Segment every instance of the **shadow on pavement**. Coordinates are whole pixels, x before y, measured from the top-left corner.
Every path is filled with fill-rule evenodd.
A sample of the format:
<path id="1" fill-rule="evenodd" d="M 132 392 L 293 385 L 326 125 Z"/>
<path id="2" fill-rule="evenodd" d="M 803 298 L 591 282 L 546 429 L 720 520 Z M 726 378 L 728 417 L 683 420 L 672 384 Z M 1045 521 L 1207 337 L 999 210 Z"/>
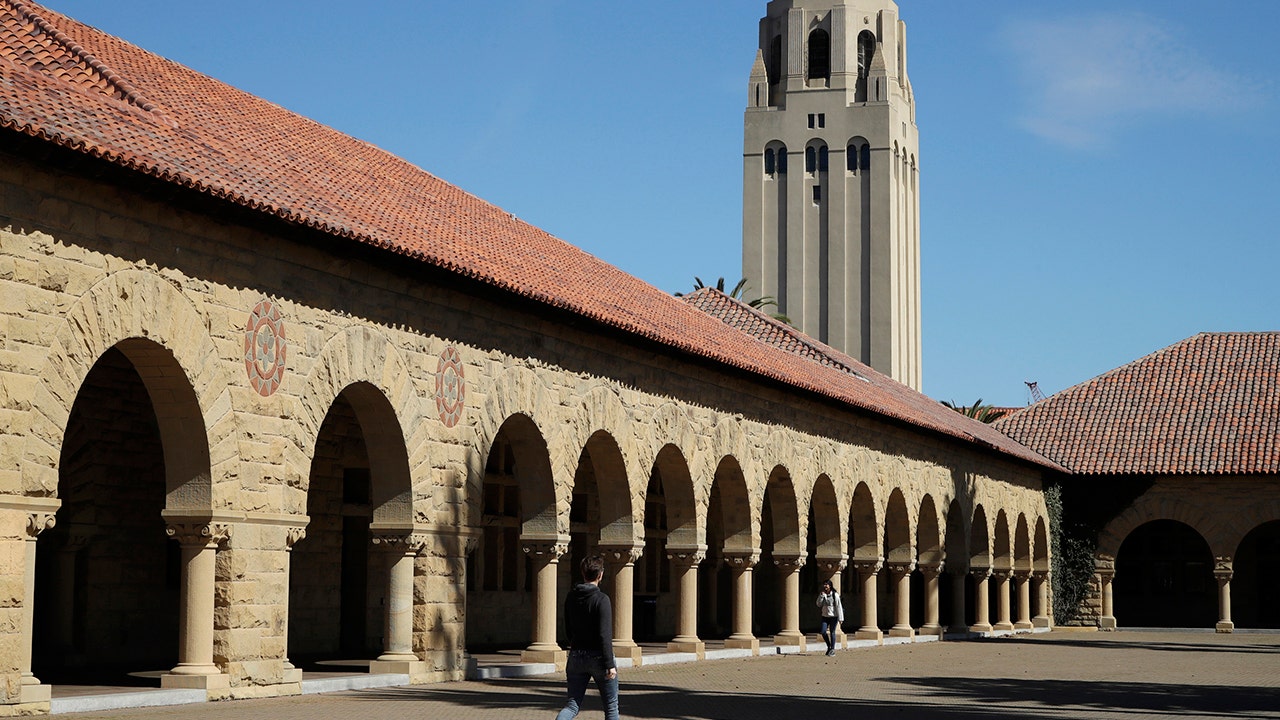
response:
<path id="1" fill-rule="evenodd" d="M 1149 635 L 1141 640 L 1118 640 L 1095 638 L 1072 640 L 1057 638 L 1030 638 L 1014 636 L 973 641 L 982 644 L 1003 645 L 1014 644 L 1067 646 L 1094 649 L 1146 650 L 1168 652 L 1190 652 L 1280 655 L 1280 645 L 1235 645 L 1152 640 Z"/>

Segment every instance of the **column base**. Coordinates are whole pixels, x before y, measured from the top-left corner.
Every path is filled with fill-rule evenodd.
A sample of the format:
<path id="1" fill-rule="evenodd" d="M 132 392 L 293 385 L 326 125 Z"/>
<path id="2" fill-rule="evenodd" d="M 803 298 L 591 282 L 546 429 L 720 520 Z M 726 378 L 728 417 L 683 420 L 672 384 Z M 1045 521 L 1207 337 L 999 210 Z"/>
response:
<path id="1" fill-rule="evenodd" d="M 20 686 L 19 703 L 23 705 L 34 703 L 48 703 L 51 699 L 51 685 L 39 684 L 37 680 L 37 684 L 23 684 Z"/>
<path id="2" fill-rule="evenodd" d="M 642 649 L 633 641 L 615 641 L 613 645 L 614 654 L 616 659 L 626 658 L 631 660 L 634 668 L 642 665 Z"/>
<path id="3" fill-rule="evenodd" d="M 879 642 L 883 642 L 883 633 L 877 628 L 873 629 L 869 628 L 861 628 L 855 632 L 853 636 L 855 640 L 873 640 Z"/>
<path id="4" fill-rule="evenodd" d="M 564 666 L 567 661 L 567 652 L 561 649 L 544 649 L 531 647 L 521 652 L 521 663 L 553 663 L 558 667 Z"/>
<path id="5" fill-rule="evenodd" d="M 1030 621 L 1021 621 L 1014 623 L 1014 630 L 1030 630 L 1034 628 L 1034 624 Z"/>
<path id="6" fill-rule="evenodd" d="M 1038 616 L 1032 619 L 1033 628 L 1050 628 L 1053 626 L 1050 618 L 1046 616 Z"/>
<path id="7" fill-rule="evenodd" d="M 669 652 L 682 653 L 691 653 L 696 655 L 699 660 L 705 659 L 705 643 L 697 638 L 688 639 L 678 637 L 667 643 L 667 649 Z"/>
<path id="8" fill-rule="evenodd" d="M 369 668 L 369 674 L 406 674 L 412 677 L 425 673 L 428 664 L 420 660 L 379 660 L 370 661 Z"/>
<path id="9" fill-rule="evenodd" d="M 993 626 L 993 630 L 998 631 L 1011 631 L 1015 629 L 1015 627 L 1013 623 L 1005 621 L 1006 622 L 998 622 Z"/>
<path id="10" fill-rule="evenodd" d="M 1215 626 L 1216 633 L 1233 633 L 1234 629 L 1234 622 L 1229 620 L 1219 621 Z"/>
<path id="11" fill-rule="evenodd" d="M 901 637 L 912 638 L 916 635 L 914 629 L 908 626 L 896 626 L 896 625 L 890 629 L 888 636 L 891 637 Z"/>
<path id="12" fill-rule="evenodd" d="M 743 637 L 736 637 L 732 636 L 725 640 L 724 648 L 731 649 L 746 649 L 751 650 L 754 655 L 759 655 L 759 639 L 751 636 Z"/>
<path id="13" fill-rule="evenodd" d="M 804 652 L 806 648 L 806 637 L 798 632 L 794 634 L 784 632 L 778 634 L 773 637 L 774 646 L 785 647 L 797 647 L 800 652 Z"/>
<path id="14" fill-rule="evenodd" d="M 161 676 L 161 687 L 167 689 L 192 689 L 215 690 L 230 688 L 230 676 L 225 674 L 182 674 L 168 673 Z"/>
<path id="15" fill-rule="evenodd" d="M 288 667 L 283 670 L 281 684 L 287 684 L 300 683 L 302 680 L 302 670 L 298 668 Z"/>
<path id="16" fill-rule="evenodd" d="M 931 636 L 942 637 L 944 630 L 942 626 L 938 624 L 927 624 L 918 629 L 918 634 L 922 636 Z"/>
<path id="17" fill-rule="evenodd" d="M 1099 618 L 1098 625 L 1099 629 L 1105 631 L 1113 631 L 1117 629 L 1117 623 L 1114 616 L 1103 616 Z"/>
<path id="18" fill-rule="evenodd" d="M 968 627 L 969 632 L 978 633 L 988 633 L 993 631 L 993 626 L 988 623 L 976 623 Z"/>

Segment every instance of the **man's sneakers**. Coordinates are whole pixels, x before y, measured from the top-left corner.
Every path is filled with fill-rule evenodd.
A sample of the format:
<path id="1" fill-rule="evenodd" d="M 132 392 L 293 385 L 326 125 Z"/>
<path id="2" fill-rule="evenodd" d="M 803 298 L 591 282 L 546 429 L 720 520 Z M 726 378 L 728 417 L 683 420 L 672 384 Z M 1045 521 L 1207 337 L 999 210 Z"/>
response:
<path id="1" fill-rule="evenodd" d="M 826 656 L 834 656 L 835 652 L 834 648 L 829 648 L 826 652 Z"/>

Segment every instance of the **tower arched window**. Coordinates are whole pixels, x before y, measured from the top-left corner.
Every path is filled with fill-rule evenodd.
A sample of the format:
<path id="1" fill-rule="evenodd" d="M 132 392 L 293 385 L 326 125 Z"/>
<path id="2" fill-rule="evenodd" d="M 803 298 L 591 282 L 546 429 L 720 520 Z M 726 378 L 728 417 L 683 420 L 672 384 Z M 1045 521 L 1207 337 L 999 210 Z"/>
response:
<path id="1" fill-rule="evenodd" d="M 780 174 L 787 174 L 787 154 L 788 156 L 786 145 L 779 147 L 777 151 L 777 172 Z"/>
<path id="2" fill-rule="evenodd" d="M 764 155 L 764 170 L 765 174 L 771 176 L 775 174 L 776 170 L 776 165 L 775 150 L 772 148 L 766 148 Z"/>
<path id="3" fill-rule="evenodd" d="M 876 47 L 876 40 L 873 34 L 869 30 L 864 30 L 859 34 L 858 41 L 858 78 L 863 79 L 867 78 L 869 74 Z"/>
<path id="4" fill-rule="evenodd" d="M 810 34 L 808 40 L 808 69 L 807 76 L 808 80 L 829 79 L 831 70 L 831 42 L 829 34 L 824 29 L 815 29 Z"/>
<path id="5" fill-rule="evenodd" d="M 817 151 L 815 147 L 810 146 L 805 149 L 805 169 L 806 173 L 812 174 L 816 172 L 817 168 Z"/>
<path id="6" fill-rule="evenodd" d="M 781 80 L 783 64 L 782 57 L 782 36 L 778 35 L 773 38 L 770 45 L 766 68 L 768 79 L 770 85 L 776 84 Z"/>
<path id="7" fill-rule="evenodd" d="M 860 164 L 861 170 L 865 172 L 870 170 L 871 164 L 871 158 L 869 145 L 864 145 L 861 150 L 861 160 Z"/>
<path id="8" fill-rule="evenodd" d="M 827 172 L 829 168 L 829 154 L 827 146 L 823 145 L 818 148 L 818 168 L 819 172 Z"/>

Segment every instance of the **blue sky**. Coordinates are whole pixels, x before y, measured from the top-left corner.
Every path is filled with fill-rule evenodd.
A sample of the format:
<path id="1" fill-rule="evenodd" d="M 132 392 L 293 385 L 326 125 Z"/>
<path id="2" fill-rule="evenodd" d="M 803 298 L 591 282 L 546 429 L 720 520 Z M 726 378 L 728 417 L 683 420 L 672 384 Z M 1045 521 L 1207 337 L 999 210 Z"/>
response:
<path id="1" fill-rule="evenodd" d="M 1025 405 L 1029 379 L 1051 394 L 1201 331 L 1279 330 L 1280 92 L 1280 3 L 1273 0 L 1027 2 L 1023 0 L 901 0 L 921 134 L 922 264 L 925 393 L 942 400 Z M 292 1 L 46 0 L 46 5 L 311 118 L 378 145 L 667 291 L 688 290 L 693 278 L 740 277 L 742 114 L 764 0 L 608 3 L 561 0 L 306 2 Z"/>

